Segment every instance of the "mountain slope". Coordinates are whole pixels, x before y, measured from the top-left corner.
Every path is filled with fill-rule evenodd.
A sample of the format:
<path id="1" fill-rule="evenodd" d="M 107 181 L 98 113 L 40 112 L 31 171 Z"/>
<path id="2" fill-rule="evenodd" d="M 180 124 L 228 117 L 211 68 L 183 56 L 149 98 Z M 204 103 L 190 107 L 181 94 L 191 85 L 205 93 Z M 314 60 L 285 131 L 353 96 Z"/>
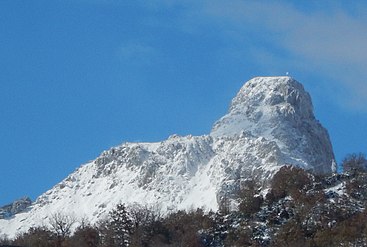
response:
<path id="1" fill-rule="evenodd" d="M 214 210 L 218 209 L 218 201 L 224 197 L 231 198 L 240 187 L 242 181 L 249 179 L 258 179 L 266 186 L 267 182 L 278 169 L 288 163 L 321 173 L 331 173 L 335 163 L 331 145 L 327 132 L 314 117 L 310 96 L 297 81 L 289 77 L 259 77 L 251 80 L 244 85 L 233 100 L 228 113 L 215 123 L 210 134 L 196 137 L 192 136 L 182 137 L 175 135 L 164 141 L 157 143 L 125 143 L 102 153 L 96 160 L 82 166 L 61 182 L 39 197 L 28 210 L 9 219 L 0 220 L 0 232 L 12 236 L 33 226 L 47 224 L 53 213 L 71 214 L 80 218 L 84 217 L 93 223 L 104 217 L 118 202 L 146 204 L 158 208 L 164 213 L 177 210 L 201 207 Z"/>

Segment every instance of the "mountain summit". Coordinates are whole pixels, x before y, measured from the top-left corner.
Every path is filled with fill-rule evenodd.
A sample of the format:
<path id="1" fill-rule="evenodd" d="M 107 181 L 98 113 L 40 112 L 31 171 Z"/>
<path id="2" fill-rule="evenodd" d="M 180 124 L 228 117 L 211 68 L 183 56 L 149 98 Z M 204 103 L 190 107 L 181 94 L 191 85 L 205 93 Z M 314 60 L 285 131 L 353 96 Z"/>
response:
<path id="1" fill-rule="evenodd" d="M 331 173 L 335 163 L 331 144 L 327 132 L 314 117 L 311 98 L 300 83 L 290 77 L 257 77 L 245 83 L 232 102 L 228 113 L 215 123 L 209 135 L 184 137 L 173 135 L 164 141 L 156 143 L 125 143 L 104 152 L 92 162 L 83 165 L 54 187 L 40 196 L 25 212 L 15 215 L 8 219 L 0 219 L 0 232 L 12 236 L 33 226 L 48 224 L 52 215 L 56 213 L 71 214 L 80 218 L 86 218 L 92 223 L 104 218 L 115 205 L 120 202 L 131 204 L 136 203 L 155 207 L 166 213 L 173 211 L 200 207 L 209 210 L 218 210 L 218 202 L 223 198 L 233 198 L 244 180 L 255 179 L 262 182 L 265 188 L 269 180 L 282 166 L 290 164 L 320 173 Z"/>
<path id="2" fill-rule="evenodd" d="M 332 148 L 327 131 L 321 125 L 315 118 L 313 111 L 313 107 L 310 95 L 305 91 L 302 85 L 291 77 L 257 77 L 247 82 L 240 90 L 232 102 L 228 113 L 214 124 L 211 135 L 216 137 L 237 135 L 242 131 L 247 132 L 256 137 L 263 137 L 269 140 L 275 141 L 277 145 L 286 158 L 284 161 L 287 163 L 297 165 L 317 173 L 330 173 L 332 168 L 330 165 L 334 158 Z"/>

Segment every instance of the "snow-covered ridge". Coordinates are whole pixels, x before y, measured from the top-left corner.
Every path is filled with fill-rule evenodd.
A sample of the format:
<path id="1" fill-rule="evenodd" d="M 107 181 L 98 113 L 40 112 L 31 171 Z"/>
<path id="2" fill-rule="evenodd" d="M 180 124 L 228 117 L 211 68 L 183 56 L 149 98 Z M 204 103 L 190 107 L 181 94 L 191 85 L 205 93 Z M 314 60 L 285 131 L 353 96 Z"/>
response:
<path id="1" fill-rule="evenodd" d="M 177 210 L 201 207 L 207 210 L 217 210 L 219 200 L 225 196 L 230 198 L 240 187 L 242 180 L 255 179 L 262 181 L 264 185 L 279 168 L 286 164 L 292 164 L 321 173 L 331 173 L 334 160 L 332 149 L 327 132 L 314 117 L 310 97 L 301 84 L 289 77 L 259 77 L 251 80 L 244 85 L 233 100 L 228 113 L 215 123 L 210 135 L 181 137 L 174 135 L 164 141 L 156 143 L 125 143 L 104 152 L 93 161 L 80 167 L 61 182 L 39 197 L 27 211 L 16 215 L 12 219 L 0 220 L 0 233 L 12 236 L 19 232 L 25 231 L 32 226 L 48 224 L 49 217 L 54 213 L 72 214 L 80 218 L 87 218 L 93 223 L 104 217 L 118 202 L 147 204 L 160 209 L 164 213 Z"/>

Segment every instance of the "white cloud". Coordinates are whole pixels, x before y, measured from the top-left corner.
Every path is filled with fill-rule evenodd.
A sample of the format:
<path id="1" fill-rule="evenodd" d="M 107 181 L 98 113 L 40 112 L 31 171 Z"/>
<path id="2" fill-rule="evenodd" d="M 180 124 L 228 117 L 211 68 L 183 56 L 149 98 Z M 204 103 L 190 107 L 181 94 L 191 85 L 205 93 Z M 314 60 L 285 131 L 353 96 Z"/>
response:
<path id="1" fill-rule="evenodd" d="M 367 51 L 366 47 L 367 43 L 367 19 L 362 15 L 352 15 L 348 11 L 330 3 L 327 9 L 316 8 L 314 11 L 306 13 L 285 2 L 239 1 L 224 2 L 220 1 L 208 1 L 201 12 L 214 20 L 218 18 L 223 22 L 227 22 L 224 30 L 229 30 L 246 35 L 254 35 L 283 50 L 285 53 L 273 54 L 270 48 L 265 45 L 254 46 L 251 55 L 264 66 L 274 66 L 274 62 L 280 62 L 298 69 L 302 69 L 311 73 L 321 74 L 325 77 L 329 78 L 336 84 L 326 88 L 333 90 L 338 87 L 340 94 L 335 99 L 354 110 L 367 111 L 367 105 L 364 101 L 367 97 Z M 362 8 L 367 10 L 367 6 L 359 6 L 359 13 L 363 13 Z M 286 52 L 288 57 L 282 57 Z"/>
<path id="2" fill-rule="evenodd" d="M 367 94 L 367 45 L 367 18 L 364 14 L 367 10 L 367 4 L 361 3 L 351 11 L 335 1 L 309 1 L 307 10 L 287 1 L 245 1 L 241 0 L 223 1 L 219 0 L 195 1 L 191 0 L 183 1 L 153 0 L 147 6 L 144 1 L 139 1 L 142 7 L 150 10 L 152 15 L 149 21 L 149 25 L 165 25 L 171 28 L 176 28 L 185 33 L 196 34 L 200 35 L 203 30 L 214 28 L 223 39 L 235 45 L 221 48 L 223 49 L 216 52 L 226 52 L 237 60 L 244 59 L 251 60 L 268 73 L 281 70 L 296 70 L 328 79 L 323 82 L 318 82 L 327 90 L 327 94 L 336 102 L 353 110 L 362 111 L 367 111 L 367 105 L 365 101 Z M 121 46 L 119 53 L 122 58 L 138 63 L 149 62 L 159 53 L 151 46 L 139 43 L 128 43 Z M 174 19 L 167 23 L 162 23 L 162 19 L 153 16 L 156 11 L 176 11 L 177 14 Z M 155 18 L 158 22 L 154 23 Z"/>

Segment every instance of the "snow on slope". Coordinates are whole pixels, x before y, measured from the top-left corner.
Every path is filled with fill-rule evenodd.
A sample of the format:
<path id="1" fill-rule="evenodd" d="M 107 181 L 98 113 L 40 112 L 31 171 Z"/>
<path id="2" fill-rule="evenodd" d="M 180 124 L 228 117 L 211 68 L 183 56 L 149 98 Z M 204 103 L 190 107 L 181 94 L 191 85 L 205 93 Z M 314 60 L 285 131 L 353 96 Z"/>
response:
<path id="1" fill-rule="evenodd" d="M 119 202 L 130 204 L 136 203 L 149 205 L 160 209 L 164 213 L 177 210 L 201 207 L 207 210 L 217 210 L 219 200 L 225 196 L 231 198 L 240 187 L 242 181 L 248 179 L 263 181 L 264 185 L 279 168 L 285 164 L 293 164 L 321 173 L 330 173 L 334 160 L 332 149 L 327 132 L 314 117 L 310 97 L 300 84 L 290 77 L 259 77 L 251 80 L 244 85 L 232 102 L 228 114 L 215 123 L 211 135 L 182 137 L 175 135 L 164 141 L 157 143 L 125 143 L 102 153 L 96 160 L 82 166 L 61 182 L 39 197 L 27 211 L 16 215 L 9 219 L 0 220 L 0 233 L 7 234 L 12 237 L 17 233 L 25 231 L 32 226 L 48 224 L 50 216 L 55 213 L 71 214 L 79 218 L 87 218 L 93 223 L 104 217 Z"/>

